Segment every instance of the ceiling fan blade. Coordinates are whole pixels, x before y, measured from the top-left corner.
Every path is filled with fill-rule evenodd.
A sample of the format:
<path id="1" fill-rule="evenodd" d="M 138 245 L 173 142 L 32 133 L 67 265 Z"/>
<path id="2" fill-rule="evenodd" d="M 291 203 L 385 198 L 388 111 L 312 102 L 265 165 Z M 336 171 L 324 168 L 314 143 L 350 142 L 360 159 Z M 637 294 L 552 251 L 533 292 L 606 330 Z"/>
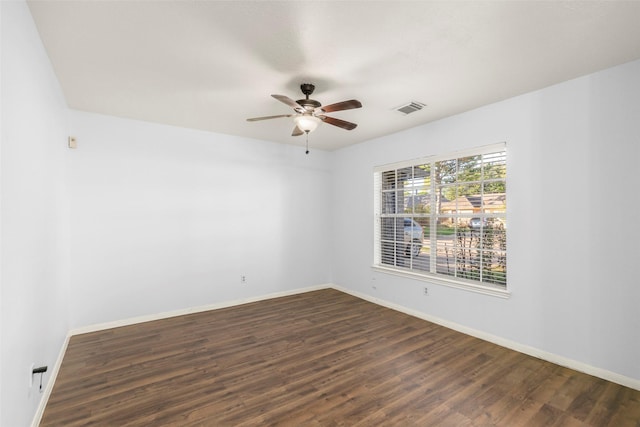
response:
<path id="1" fill-rule="evenodd" d="M 294 116 L 293 114 L 289 114 L 287 115 L 280 115 L 268 116 L 251 118 L 245 119 L 248 121 L 255 121 L 266 120 L 270 119 L 286 117 L 290 117 Z"/>
<path id="2" fill-rule="evenodd" d="M 288 97 L 283 95 L 272 94 L 271 96 L 276 99 L 291 107 L 298 112 L 304 112 L 304 108 L 299 104 L 295 101 Z"/>
<path id="3" fill-rule="evenodd" d="M 304 134 L 304 132 L 296 125 L 294 128 L 292 133 L 291 136 L 299 136 Z"/>
<path id="4" fill-rule="evenodd" d="M 331 112 L 359 108 L 363 107 L 359 100 L 352 99 L 352 100 L 345 101 L 336 103 L 321 107 L 321 110 L 325 112 Z"/>
<path id="5" fill-rule="evenodd" d="M 356 128 L 357 124 L 339 119 L 327 116 L 322 115 L 317 117 L 321 118 L 324 122 L 325 122 L 330 124 L 341 128 L 347 130 L 352 130 Z"/>

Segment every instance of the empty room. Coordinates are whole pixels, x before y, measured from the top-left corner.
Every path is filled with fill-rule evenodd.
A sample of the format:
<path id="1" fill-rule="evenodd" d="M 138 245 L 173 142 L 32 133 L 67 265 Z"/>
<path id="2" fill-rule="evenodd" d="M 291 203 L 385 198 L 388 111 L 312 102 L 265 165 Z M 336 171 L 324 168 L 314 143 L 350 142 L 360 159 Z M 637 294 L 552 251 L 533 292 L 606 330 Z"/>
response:
<path id="1" fill-rule="evenodd" d="M 640 282 L 635 264 L 640 260 L 640 235 L 637 164 L 640 148 L 640 1 L 378 1 L 4 0 L 0 2 L 0 426 L 557 426 L 640 426 Z"/>

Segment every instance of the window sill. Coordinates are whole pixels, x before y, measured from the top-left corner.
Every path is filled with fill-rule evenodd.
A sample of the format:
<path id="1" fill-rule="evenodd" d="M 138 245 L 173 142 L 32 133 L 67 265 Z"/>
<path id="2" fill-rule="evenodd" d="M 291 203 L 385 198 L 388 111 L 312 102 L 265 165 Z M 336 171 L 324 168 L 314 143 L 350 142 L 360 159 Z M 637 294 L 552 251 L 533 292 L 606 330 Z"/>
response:
<path id="1" fill-rule="evenodd" d="M 418 273 L 391 268 L 384 267 L 377 265 L 373 265 L 372 269 L 379 272 L 392 275 L 428 282 L 463 290 L 467 291 L 506 299 L 510 297 L 511 294 L 508 290 L 488 285 L 476 284 L 465 282 L 424 273 Z"/>

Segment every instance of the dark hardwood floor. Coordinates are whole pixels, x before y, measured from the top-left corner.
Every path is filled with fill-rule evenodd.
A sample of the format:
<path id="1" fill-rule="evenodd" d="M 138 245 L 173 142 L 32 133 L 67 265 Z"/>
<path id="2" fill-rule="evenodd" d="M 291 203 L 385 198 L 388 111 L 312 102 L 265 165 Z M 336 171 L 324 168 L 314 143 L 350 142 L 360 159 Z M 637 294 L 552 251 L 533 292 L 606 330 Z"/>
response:
<path id="1" fill-rule="evenodd" d="M 313 292 L 71 337 L 57 380 L 44 413 L 40 426 L 253 426 L 257 425 L 340 426 L 640 426 L 640 392 L 537 359 L 362 300 L 332 289 Z"/>

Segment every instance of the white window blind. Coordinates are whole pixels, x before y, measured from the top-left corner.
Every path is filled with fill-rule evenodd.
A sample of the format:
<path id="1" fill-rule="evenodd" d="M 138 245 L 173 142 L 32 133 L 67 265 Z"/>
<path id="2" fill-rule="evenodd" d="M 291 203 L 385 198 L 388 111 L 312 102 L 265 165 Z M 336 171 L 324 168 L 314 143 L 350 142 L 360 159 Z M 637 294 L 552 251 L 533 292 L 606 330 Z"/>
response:
<path id="1" fill-rule="evenodd" d="M 374 242 L 374 266 L 430 277 L 441 277 L 451 282 L 507 289 L 506 191 L 506 145 L 502 143 L 445 156 L 436 156 L 376 167 L 374 171 L 374 209 L 375 219 Z"/>

